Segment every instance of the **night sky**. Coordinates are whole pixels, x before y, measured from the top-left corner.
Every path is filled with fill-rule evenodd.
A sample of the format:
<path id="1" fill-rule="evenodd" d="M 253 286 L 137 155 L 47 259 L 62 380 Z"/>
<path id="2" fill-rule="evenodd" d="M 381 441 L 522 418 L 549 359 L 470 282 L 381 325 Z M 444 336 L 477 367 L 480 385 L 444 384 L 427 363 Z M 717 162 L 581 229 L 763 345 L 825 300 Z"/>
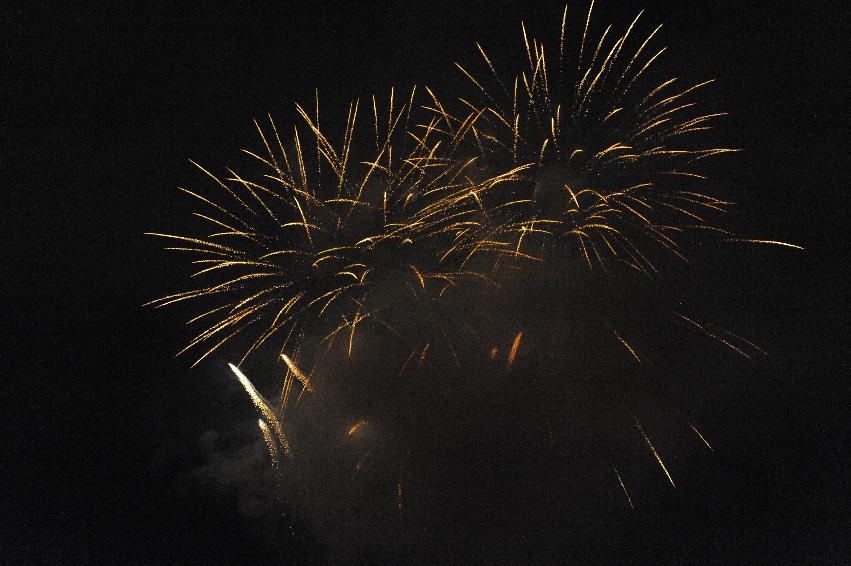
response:
<path id="1" fill-rule="evenodd" d="M 746 150 L 717 172 L 721 190 L 739 203 L 727 221 L 740 235 L 793 242 L 807 249 L 729 246 L 694 250 L 694 271 L 673 277 L 672 287 L 767 346 L 773 357 L 736 375 L 742 380 L 714 398 L 712 430 L 717 450 L 690 460 L 687 486 L 633 510 L 586 512 L 539 510 L 552 520 L 544 528 L 521 490 L 501 495 L 512 501 L 500 513 L 516 513 L 516 538 L 495 549 L 486 504 L 446 517 L 460 538 L 444 537 L 445 524 L 432 532 L 441 551 L 428 554 L 413 534 L 390 548 L 344 554 L 299 519 L 284 519 L 285 507 L 267 500 L 269 478 L 253 467 L 255 412 L 219 358 L 190 371 L 191 358 L 178 357 L 186 311 L 144 309 L 140 305 L 181 285 L 175 264 L 144 232 L 178 225 L 191 209 L 175 187 L 199 182 L 186 159 L 224 167 L 240 148 L 257 144 L 252 119 L 269 113 L 290 120 L 294 101 L 310 102 L 316 87 L 327 106 L 413 84 L 434 84 L 445 92 L 463 83 L 451 62 L 474 59 L 477 40 L 496 58 L 521 49 L 520 18 L 533 30 L 557 31 L 562 4 L 549 2 L 408 4 L 332 7 L 327 5 L 223 7 L 204 3 L 180 8 L 133 3 L 88 10 L 57 10 L 43 5 L 1 9 L 3 54 L 0 120 L 6 147 L 0 159 L 4 213 L 2 223 L 5 376 L 0 391 L 4 411 L 0 562 L 9 564 L 320 563 L 343 559 L 367 563 L 448 560 L 464 563 L 846 564 L 851 561 L 848 487 L 849 437 L 848 224 L 847 29 L 839 3 L 766 8 L 732 1 L 619 3 L 605 0 L 595 8 L 597 18 L 622 25 L 646 7 L 645 29 L 664 22 L 660 43 L 670 46 L 662 66 L 696 82 L 715 77 L 717 84 L 699 100 L 709 109 L 731 112 L 721 128 L 725 144 Z M 484 443 L 466 456 L 472 468 L 499 463 Z M 464 493 L 471 481 L 446 473 L 447 493 Z M 496 482 L 475 488 L 481 497 L 499 499 Z M 484 436 L 488 422 L 470 426 Z M 529 460 L 506 472 L 521 474 Z"/>

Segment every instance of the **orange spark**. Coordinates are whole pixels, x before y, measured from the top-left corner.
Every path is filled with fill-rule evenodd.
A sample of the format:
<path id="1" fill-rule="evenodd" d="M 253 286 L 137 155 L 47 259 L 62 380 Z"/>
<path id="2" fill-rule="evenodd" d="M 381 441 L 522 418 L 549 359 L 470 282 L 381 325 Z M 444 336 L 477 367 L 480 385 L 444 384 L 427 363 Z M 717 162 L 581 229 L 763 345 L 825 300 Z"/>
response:
<path id="1" fill-rule="evenodd" d="M 516 358 L 516 357 L 520 342 L 522 338 L 523 333 L 521 330 L 515 337 L 508 355 L 508 365 L 509 369 L 511 368 Z"/>
<path id="2" fill-rule="evenodd" d="M 352 426 L 351 426 L 347 433 L 348 436 L 351 436 L 364 426 L 366 425 L 366 421 L 362 419 L 358 421 Z"/>

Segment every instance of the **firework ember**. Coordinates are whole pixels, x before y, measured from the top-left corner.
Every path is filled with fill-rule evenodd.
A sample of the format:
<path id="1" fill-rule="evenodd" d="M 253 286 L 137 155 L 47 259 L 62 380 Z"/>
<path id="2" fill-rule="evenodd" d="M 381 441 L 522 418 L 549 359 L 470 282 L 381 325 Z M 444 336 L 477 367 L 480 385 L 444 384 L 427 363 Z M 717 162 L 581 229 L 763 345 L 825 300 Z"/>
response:
<path id="1" fill-rule="evenodd" d="M 483 477 L 498 477 L 490 487 L 517 484 L 516 491 L 568 493 L 560 470 L 540 473 L 546 480 L 500 475 L 503 462 L 545 452 L 550 462 L 569 462 L 571 473 L 600 477 L 626 514 L 653 496 L 641 479 L 646 468 L 671 497 L 689 483 L 680 461 L 697 449 L 708 458 L 722 445 L 695 402 L 673 406 L 669 398 L 695 399 L 708 368 L 688 366 L 669 344 L 723 358 L 725 364 L 754 364 L 768 357 L 767 350 L 693 312 L 665 283 L 666 270 L 690 268 L 689 244 L 724 242 L 802 248 L 779 240 L 739 237 L 722 222 L 734 202 L 714 191 L 710 175 L 738 149 L 719 142 L 714 128 L 727 113 L 702 110 L 701 99 L 714 81 L 688 79 L 660 70 L 667 49 L 659 44 L 661 26 L 644 26 L 644 13 L 598 34 L 593 3 L 580 16 L 560 11 L 559 42 L 549 45 L 520 25 L 518 60 L 512 68 L 477 44 L 476 60 L 455 63 L 466 85 L 445 98 L 427 86 L 347 104 L 335 129 L 320 111 L 319 94 L 310 106 L 295 105 L 296 120 L 283 127 L 269 116 L 256 124 L 259 149 L 243 150 L 244 167 L 213 168 L 191 161 L 200 174 L 201 188 L 180 188 L 197 206 L 192 223 L 173 231 L 149 232 L 188 260 L 193 270 L 186 289 L 149 302 L 150 306 L 195 305 L 187 325 L 196 330 L 182 351 L 194 351 L 194 366 L 220 352 L 259 413 L 258 423 L 274 472 L 288 498 L 313 509 L 344 509 L 350 523 L 369 523 L 377 515 L 398 530 L 438 509 L 425 480 L 419 485 L 414 468 L 439 486 L 448 460 L 466 458 L 471 439 L 493 443 L 487 472 L 471 473 L 447 499 L 464 500 Z M 381 503 L 382 513 L 362 514 L 349 490 L 357 488 Z M 256 362 L 263 377 L 256 388 L 240 368 Z M 492 508 L 476 499 L 483 517 Z"/>

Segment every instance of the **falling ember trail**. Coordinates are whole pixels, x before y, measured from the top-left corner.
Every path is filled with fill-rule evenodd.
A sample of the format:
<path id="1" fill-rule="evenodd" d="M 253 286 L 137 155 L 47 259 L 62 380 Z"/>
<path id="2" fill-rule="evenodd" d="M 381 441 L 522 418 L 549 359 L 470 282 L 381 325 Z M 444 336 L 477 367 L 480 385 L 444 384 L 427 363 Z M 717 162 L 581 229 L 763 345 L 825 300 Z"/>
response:
<path id="1" fill-rule="evenodd" d="M 365 425 L 366 425 L 366 421 L 362 419 L 358 421 L 352 426 L 350 428 L 347 432 L 347 436 L 351 436 L 357 432 L 359 430 Z"/>
<path id="2" fill-rule="evenodd" d="M 636 417 L 635 422 L 637 428 L 650 449 L 652 453 L 667 477 L 673 488 L 676 488 L 676 485 L 672 477 L 664 463 L 650 439 L 646 434 L 640 424 Z"/>
<path id="3" fill-rule="evenodd" d="M 248 394 L 257 409 L 273 427 L 276 434 L 284 451 L 285 455 L 290 456 L 289 444 L 279 421 L 270 407 L 263 397 L 259 394 L 250 381 L 235 365 L 228 363 L 229 367 L 236 376 Z"/>
<path id="4" fill-rule="evenodd" d="M 397 508 L 398 513 L 401 514 L 402 510 L 402 505 L 403 501 L 402 497 L 402 483 L 400 478 L 396 483 Z"/>
<path id="5" fill-rule="evenodd" d="M 805 250 L 805 248 L 801 246 L 780 241 L 768 240 L 752 239 L 733 238 L 726 240 L 731 242 L 748 243 L 771 245 L 786 247 L 801 250 Z"/>
<path id="6" fill-rule="evenodd" d="M 311 393 L 315 392 L 314 391 L 309 379 L 295 364 L 286 354 L 281 354 L 281 358 L 286 364 L 289 369 L 303 385 L 304 389 Z"/>
<path id="7" fill-rule="evenodd" d="M 697 435 L 700 439 L 710 450 L 714 452 L 714 450 L 710 443 L 708 441 L 703 435 L 693 424 L 689 422 L 688 424 Z"/>
<path id="8" fill-rule="evenodd" d="M 624 346 L 636 361 L 641 365 L 641 360 L 635 351 L 627 341 L 621 337 L 619 333 L 613 329 L 612 330 L 613 332 L 618 339 Z"/>
<path id="9" fill-rule="evenodd" d="M 515 337 L 510 350 L 508 357 L 508 366 L 510 370 L 516 358 L 517 353 L 522 337 L 523 333 L 521 330 Z"/>
<path id="10" fill-rule="evenodd" d="M 613 469 L 616 475 L 621 488 L 622 489 L 631 509 L 634 510 L 635 508 L 630 496 L 626 488 L 621 476 L 616 468 Z"/>
<path id="11" fill-rule="evenodd" d="M 268 450 L 273 472 L 277 473 L 279 469 L 279 460 L 277 448 L 272 433 L 267 424 L 263 419 L 258 419 L 258 424 L 267 445 Z"/>

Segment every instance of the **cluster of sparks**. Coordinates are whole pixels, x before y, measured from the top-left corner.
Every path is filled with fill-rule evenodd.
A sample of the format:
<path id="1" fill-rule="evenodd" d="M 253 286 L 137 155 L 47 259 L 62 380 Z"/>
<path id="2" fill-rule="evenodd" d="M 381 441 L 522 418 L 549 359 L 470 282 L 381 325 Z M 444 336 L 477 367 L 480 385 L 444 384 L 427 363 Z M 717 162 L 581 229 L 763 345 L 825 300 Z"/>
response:
<path id="1" fill-rule="evenodd" d="M 651 47 L 661 25 L 641 40 L 633 40 L 642 12 L 618 35 L 609 25 L 595 42 L 588 38 L 594 2 L 581 20 L 582 34 L 575 63 L 566 59 L 565 38 L 569 15 L 565 7 L 557 53 L 551 53 L 522 26 L 524 68 L 512 75 L 501 74 L 483 47 L 477 44 L 483 72 L 477 75 L 470 65 L 454 64 L 473 86 L 470 95 L 445 100 L 427 86 L 400 97 L 392 89 L 383 108 L 374 96 L 365 112 L 357 100 L 349 105 L 339 144 L 320 125 L 319 96 L 310 110 L 296 105 L 299 121 L 284 132 L 269 116 L 266 127 L 255 121 L 263 148 L 258 152 L 243 150 L 261 172 L 248 176 L 229 168 L 221 175 L 192 162 L 210 182 L 210 192 L 180 189 L 199 204 L 194 216 L 211 229 L 205 236 L 157 232 L 150 234 L 172 243 L 167 249 L 190 256 L 195 270 L 190 279 L 204 282 L 148 303 L 157 307 L 192 301 L 205 307 L 186 324 L 200 327 L 183 351 L 197 351 L 195 365 L 226 344 L 239 344 L 238 363 L 229 365 L 260 413 L 259 424 L 275 471 L 292 455 L 283 424 L 289 399 L 315 392 L 310 360 L 299 358 L 302 345 L 311 338 L 328 347 L 340 336 L 351 358 L 359 324 L 375 324 L 396 330 L 382 309 L 388 290 L 437 301 L 463 285 L 503 285 L 507 268 L 548 266 L 574 256 L 590 270 L 610 273 L 618 264 L 654 280 L 661 275 L 653 256 L 662 251 L 688 262 L 679 236 L 687 232 L 728 241 L 794 247 L 784 242 L 737 237 L 712 223 L 734 203 L 703 193 L 707 178 L 700 167 L 704 160 L 734 153 L 737 149 L 705 145 L 703 136 L 724 113 L 702 113 L 693 97 L 713 81 L 687 84 L 675 76 L 646 88 L 646 78 L 666 49 Z M 277 407 L 264 400 L 238 366 L 271 343 L 286 372 Z M 729 331 L 713 329 L 684 314 L 672 313 L 675 320 L 716 340 L 745 358 L 763 350 Z M 633 424 L 673 489 L 677 485 L 656 447 L 636 417 Z M 611 327 L 612 336 L 638 365 L 643 357 L 621 332 Z M 515 364 L 524 334 L 518 331 L 505 356 L 508 370 Z M 426 359 L 430 341 L 413 348 L 407 362 Z M 619 470 L 613 472 L 630 508 L 635 507 Z M 344 435 L 354 438 L 368 423 L 363 419 L 352 423 Z M 402 480 L 394 486 L 397 509 L 402 512 Z M 711 444 L 693 424 L 688 425 L 710 451 Z M 495 345 L 484 353 L 496 359 L 500 351 Z"/>

